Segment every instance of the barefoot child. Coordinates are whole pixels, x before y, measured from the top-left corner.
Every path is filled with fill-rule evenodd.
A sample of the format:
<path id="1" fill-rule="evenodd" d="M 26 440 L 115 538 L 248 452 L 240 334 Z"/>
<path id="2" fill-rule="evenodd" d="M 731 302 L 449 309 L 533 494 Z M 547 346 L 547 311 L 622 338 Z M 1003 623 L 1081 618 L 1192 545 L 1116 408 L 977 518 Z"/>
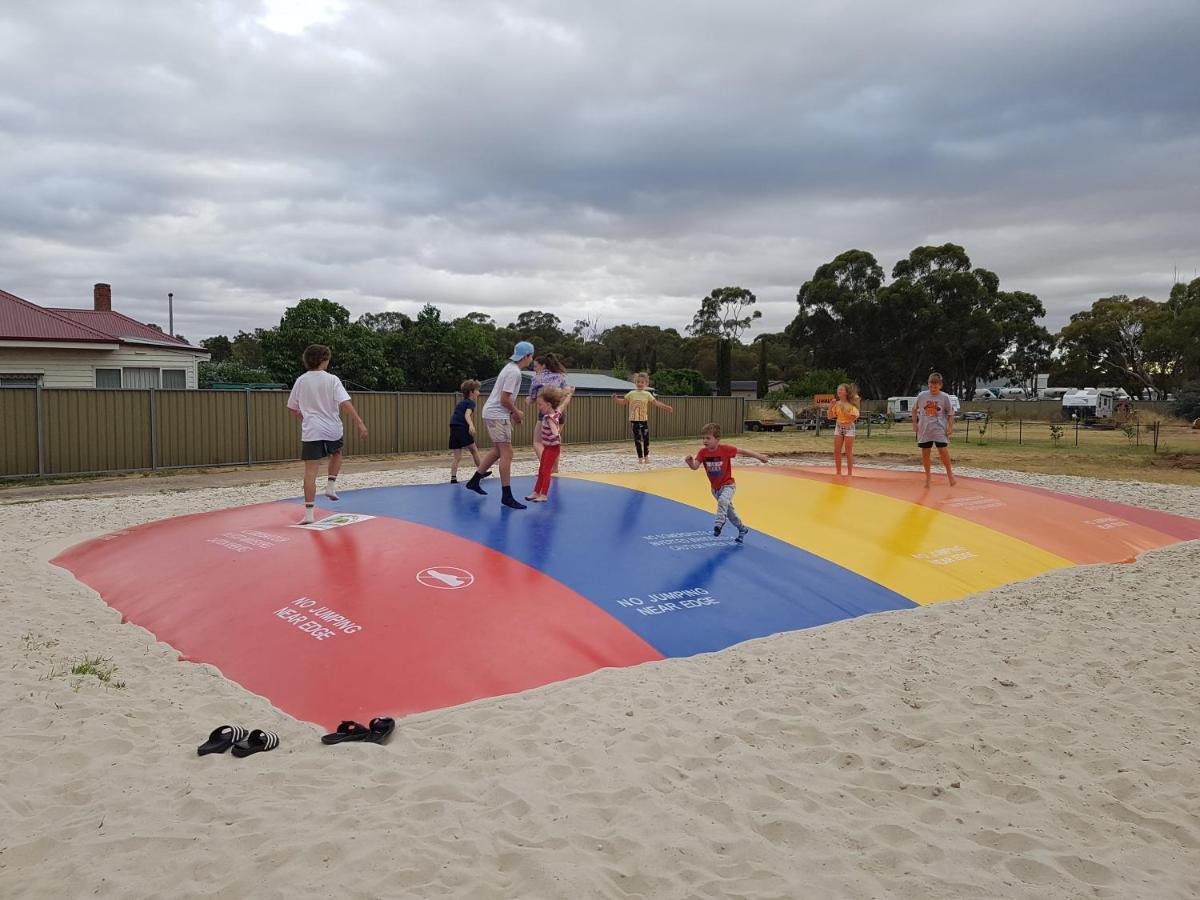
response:
<path id="1" fill-rule="evenodd" d="M 537 402 L 540 392 L 547 387 L 556 387 L 564 390 L 567 386 L 566 369 L 560 358 L 554 353 L 543 353 L 535 357 L 533 365 L 534 371 L 526 401 L 527 406 L 539 410 Z M 539 411 L 537 424 L 534 429 L 533 446 L 536 457 L 540 460 L 542 453 L 541 432 L 540 425 L 541 415 Z M 561 429 L 565 417 L 559 424 Z"/>
<path id="2" fill-rule="evenodd" d="M 649 377 L 647 373 L 637 373 L 634 377 L 636 389 L 623 395 L 613 395 L 614 402 L 629 406 L 629 420 L 640 465 L 648 464 L 650 435 L 648 418 L 650 406 L 653 406 L 673 413 L 673 407 L 659 401 L 648 391 Z"/>
<path id="3" fill-rule="evenodd" d="M 720 443 L 721 431 L 719 424 L 709 423 L 702 428 L 703 447 L 694 457 L 690 455 L 685 458 L 685 462 L 693 471 L 703 466 L 709 478 L 713 496 L 717 501 L 717 512 L 713 532 L 714 536 L 720 535 L 727 520 L 737 528 L 736 543 L 742 543 L 749 530 L 740 519 L 732 505 L 736 487 L 732 472 L 732 459 L 737 456 L 751 457 L 765 464 L 769 462 L 768 457 L 762 454 Z"/>
<path id="4" fill-rule="evenodd" d="M 305 514 L 301 524 L 314 523 L 316 484 L 321 458 L 330 457 L 325 496 L 332 501 L 338 500 L 335 483 L 342 464 L 343 428 L 340 413 L 345 411 L 356 424 L 361 437 L 366 440 L 368 433 L 340 379 L 327 371 L 332 352 L 328 346 L 315 344 L 306 348 L 302 357 L 307 371 L 295 381 L 287 403 L 289 413 L 299 419 L 302 425 L 302 458 L 304 462 L 304 482 Z"/>
<path id="5" fill-rule="evenodd" d="M 830 420 L 836 419 L 834 438 L 834 450 L 836 473 L 839 477 L 842 473 L 842 453 L 844 449 L 848 475 L 853 476 L 853 447 L 856 434 L 856 421 L 859 417 L 860 399 L 856 385 L 843 383 L 838 385 L 835 401 L 830 404 L 827 415 Z"/>
<path id="6" fill-rule="evenodd" d="M 476 466 L 479 466 L 480 458 L 476 445 L 476 432 L 472 412 L 476 409 L 480 386 L 480 382 L 476 380 L 465 380 L 460 387 L 463 398 L 457 403 L 449 422 L 450 432 L 449 447 L 453 452 L 450 483 L 458 483 L 457 474 L 464 448 L 470 453 Z"/>
<path id="7" fill-rule="evenodd" d="M 542 446 L 538 474 L 533 493 L 524 499 L 534 502 L 546 502 L 554 474 L 561 449 L 560 425 L 563 411 L 569 403 L 573 393 L 572 389 L 568 388 L 547 387 L 539 392 L 538 401 L 539 418 L 538 428 Z"/>
<path id="8" fill-rule="evenodd" d="M 526 341 L 519 341 L 509 361 L 499 374 L 482 411 L 482 419 L 494 446 L 479 463 L 466 488 L 482 495 L 488 494 L 479 484 L 491 465 L 499 461 L 502 494 L 501 505 L 513 509 L 526 509 L 525 505 L 516 500 L 512 495 L 510 483 L 513 454 L 513 425 L 522 425 L 524 416 L 515 404 L 522 390 L 522 371 L 533 360 L 534 346 Z"/>
<path id="9" fill-rule="evenodd" d="M 943 380 L 941 375 L 935 372 L 930 374 L 928 381 L 928 390 L 920 392 L 913 406 L 912 418 L 918 446 L 922 451 L 922 459 L 925 476 L 925 487 L 931 487 L 931 449 L 936 446 L 950 486 L 954 486 L 956 482 L 952 469 L 948 445 L 949 439 L 953 432 L 954 418 L 953 408 L 950 399 L 942 390 Z"/>

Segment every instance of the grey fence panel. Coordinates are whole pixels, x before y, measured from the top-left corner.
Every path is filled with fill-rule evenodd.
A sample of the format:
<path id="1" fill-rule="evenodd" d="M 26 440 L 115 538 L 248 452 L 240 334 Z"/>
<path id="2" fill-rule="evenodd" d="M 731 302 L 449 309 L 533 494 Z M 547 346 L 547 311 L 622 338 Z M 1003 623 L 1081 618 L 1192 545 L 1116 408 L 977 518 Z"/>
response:
<path id="1" fill-rule="evenodd" d="M 0 476 L 37 475 L 39 470 L 38 449 L 38 393 L 37 389 L 0 389 Z"/>
<path id="2" fill-rule="evenodd" d="M 180 391 L 60 389 L 0 390 L 0 477 L 37 475 L 40 459 L 44 473 L 61 475 L 166 468 L 217 466 L 296 460 L 300 454 L 300 424 L 286 409 L 287 391 Z M 366 442 L 346 423 L 347 453 L 378 455 L 400 452 L 438 452 L 446 449 L 449 417 L 458 398 L 453 394 L 353 393 L 352 400 L 369 428 Z M 745 404 L 740 398 L 663 398 L 675 407 L 674 414 L 655 409 L 651 414 L 651 431 L 657 439 L 696 437 L 705 422 L 717 421 L 728 435 L 740 433 Z M 626 441 L 629 437 L 628 410 L 604 396 L 576 398 L 568 409 L 565 439 L 574 444 Z M 522 405 L 526 422 L 514 428 L 514 443 L 521 448 L 532 443 L 536 411 Z M 490 446 L 481 418 L 482 402 L 475 415 L 480 446 Z M 39 439 L 39 395 L 41 410 Z"/>
<path id="3" fill-rule="evenodd" d="M 458 398 L 455 394 L 444 393 L 440 394 L 399 394 L 399 408 L 400 412 L 399 431 L 402 443 L 399 450 L 403 452 L 425 452 L 447 448 L 449 431 L 448 423 Z M 474 415 L 478 432 L 483 433 L 480 421 L 480 413 L 483 404 L 482 399 Z"/>
<path id="4" fill-rule="evenodd" d="M 249 395 L 250 405 L 251 457 L 254 462 L 282 461 L 299 459 L 301 450 L 301 430 L 299 421 L 289 413 L 286 406 L 288 391 L 250 391 Z"/>
<path id="5" fill-rule="evenodd" d="M 246 399 L 242 392 L 222 391 L 169 390 L 155 392 L 155 420 L 157 443 L 156 464 L 161 468 L 200 466 L 223 466 L 245 464 L 248 459 L 248 438 L 244 423 Z"/>
<path id="6" fill-rule="evenodd" d="M 148 469 L 152 467 L 151 392 L 135 390 L 101 390 L 43 389 L 45 474 L 65 474 Z"/>

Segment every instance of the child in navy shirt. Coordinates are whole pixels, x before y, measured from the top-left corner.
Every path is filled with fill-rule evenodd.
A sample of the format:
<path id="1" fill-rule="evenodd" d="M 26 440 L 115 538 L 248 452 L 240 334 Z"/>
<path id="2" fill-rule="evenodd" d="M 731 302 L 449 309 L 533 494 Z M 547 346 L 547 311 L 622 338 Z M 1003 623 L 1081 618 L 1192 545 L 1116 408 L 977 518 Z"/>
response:
<path id="1" fill-rule="evenodd" d="M 449 447 L 453 452 L 450 483 L 458 483 L 457 474 L 463 450 L 469 451 L 477 468 L 480 460 L 475 441 L 476 432 L 472 414 L 476 408 L 481 384 L 476 380 L 466 380 L 459 386 L 463 397 L 457 404 L 449 421 L 450 431 Z"/>

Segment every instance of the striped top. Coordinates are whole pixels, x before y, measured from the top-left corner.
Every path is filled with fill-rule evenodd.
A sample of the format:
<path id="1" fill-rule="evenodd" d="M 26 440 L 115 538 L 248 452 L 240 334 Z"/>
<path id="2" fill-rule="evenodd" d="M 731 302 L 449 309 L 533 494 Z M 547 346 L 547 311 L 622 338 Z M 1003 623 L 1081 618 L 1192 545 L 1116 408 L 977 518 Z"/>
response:
<path id="1" fill-rule="evenodd" d="M 561 414 L 557 412 L 552 412 L 543 416 L 539 424 L 539 428 L 541 443 L 545 446 L 558 446 L 561 442 L 561 438 L 559 430 L 561 419 Z"/>

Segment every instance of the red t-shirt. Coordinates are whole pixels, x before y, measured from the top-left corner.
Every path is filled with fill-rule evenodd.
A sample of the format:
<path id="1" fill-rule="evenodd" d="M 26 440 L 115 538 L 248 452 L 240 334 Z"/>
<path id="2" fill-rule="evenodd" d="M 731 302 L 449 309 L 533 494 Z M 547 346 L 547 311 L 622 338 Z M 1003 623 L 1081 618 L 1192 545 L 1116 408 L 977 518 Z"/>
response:
<path id="1" fill-rule="evenodd" d="M 722 444 L 712 451 L 703 448 L 694 456 L 695 460 L 703 466 L 710 480 L 711 486 L 714 491 L 718 490 L 735 482 L 732 473 L 732 460 L 738 453 L 737 448 Z"/>

